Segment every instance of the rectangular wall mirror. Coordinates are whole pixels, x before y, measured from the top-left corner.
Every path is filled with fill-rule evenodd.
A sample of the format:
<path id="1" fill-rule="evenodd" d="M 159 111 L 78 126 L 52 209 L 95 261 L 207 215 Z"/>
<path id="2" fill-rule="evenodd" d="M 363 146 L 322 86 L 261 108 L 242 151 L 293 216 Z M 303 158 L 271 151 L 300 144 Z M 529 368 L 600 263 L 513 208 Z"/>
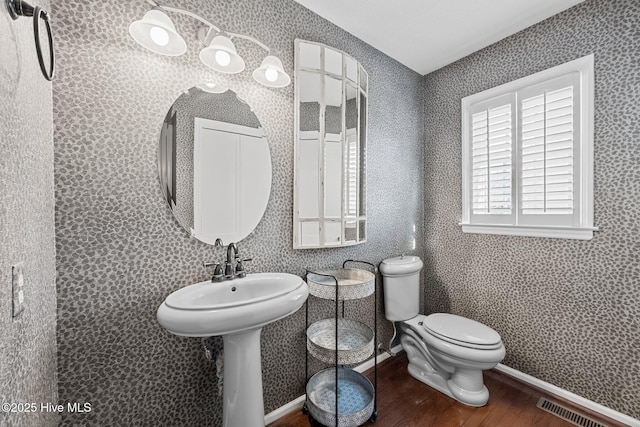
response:
<path id="1" fill-rule="evenodd" d="M 296 39 L 295 44 L 295 149 L 293 245 L 294 249 L 333 247 L 355 245 L 366 241 L 366 160 L 368 75 L 357 61 L 342 51 L 314 42 Z"/>

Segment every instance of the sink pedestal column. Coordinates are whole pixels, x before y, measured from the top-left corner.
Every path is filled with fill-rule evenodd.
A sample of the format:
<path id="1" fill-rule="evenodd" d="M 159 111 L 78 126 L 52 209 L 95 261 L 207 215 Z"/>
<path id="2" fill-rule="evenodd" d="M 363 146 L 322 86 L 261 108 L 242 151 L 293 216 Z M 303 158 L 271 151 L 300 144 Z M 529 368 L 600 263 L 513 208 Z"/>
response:
<path id="1" fill-rule="evenodd" d="M 224 350 L 223 410 L 223 427 L 259 427 L 264 426 L 264 407 L 263 398 L 260 342 L 261 328 L 236 334 L 223 336 Z"/>

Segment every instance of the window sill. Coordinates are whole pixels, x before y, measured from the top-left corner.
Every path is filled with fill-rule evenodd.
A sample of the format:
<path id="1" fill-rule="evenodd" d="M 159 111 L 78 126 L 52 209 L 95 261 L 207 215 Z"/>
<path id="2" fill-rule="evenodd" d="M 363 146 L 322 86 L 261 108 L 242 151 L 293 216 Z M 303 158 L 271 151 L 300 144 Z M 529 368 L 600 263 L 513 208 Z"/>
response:
<path id="1" fill-rule="evenodd" d="M 590 240 L 593 238 L 593 232 L 598 231 L 598 227 L 562 227 L 540 226 L 519 226 L 507 225 L 485 224 L 466 224 L 460 223 L 463 233 L 487 234 L 517 236 L 540 237 L 567 239 Z"/>

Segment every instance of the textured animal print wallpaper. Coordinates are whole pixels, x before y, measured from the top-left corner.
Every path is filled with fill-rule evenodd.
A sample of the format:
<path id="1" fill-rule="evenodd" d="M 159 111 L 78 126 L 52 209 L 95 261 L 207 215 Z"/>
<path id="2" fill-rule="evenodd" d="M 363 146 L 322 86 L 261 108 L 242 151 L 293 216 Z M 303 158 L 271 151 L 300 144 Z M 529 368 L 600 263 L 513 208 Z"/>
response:
<path id="1" fill-rule="evenodd" d="M 53 85 L 55 136 L 56 234 L 58 282 L 58 349 L 60 401 L 93 403 L 89 414 L 63 414 L 63 425 L 121 426 L 220 425 L 222 412 L 214 364 L 206 361 L 200 340 L 173 336 L 162 329 L 156 321 L 156 309 L 168 294 L 179 288 L 211 277 L 201 262 L 223 259 L 223 252 L 189 238 L 167 207 L 158 183 L 156 154 L 161 127 L 168 109 L 184 90 L 208 80 L 225 84 L 251 105 L 269 141 L 273 167 L 272 191 L 265 215 L 253 234 L 238 244 L 242 254 L 254 259 L 247 266 L 249 272 L 278 271 L 302 275 L 305 268 L 339 267 L 345 259 L 354 258 L 374 262 L 403 253 L 423 254 L 423 194 L 422 77 L 290 0 L 185 0 L 165 3 L 197 12 L 224 28 L 256 37 L 276 51 L 292 77 L 295 37 L 325 43 L 353 55 L 369 73 L 368 206 L 368 241 L 361 245 L 341 249 L 292 250 L 294 86 L 278 90 L 265 88 L 252 80 L 251 71 L 259 66 L 266 52 L 239 39 L 236 46 L 247 62 L 247 70 L 237 75 L 222 75 L 208 70 L 198 59 L 199 46 L 195 39 L 196 20 L 171 15 L 189 45 L 186 55 L 174 58 L 155 55 L 136 44 L 128 35 L 127 26 L 150 8 L 145 0 L 53 0 L 60 71 Z M 305 320 L 303 311 L 264 328 L 262 338 L 263 374 L 266 412 L 272 411 L 304 393 Z M 382 343 L 391 339 L 390 325 L 381 319 L 379 328 Z M 214 346 L 219 351 L 221 340 L 215 339 Z"/>
<path id="2" fill-rule="evenodd" d="M 0 411 L 0 426 L 57 426 L 58 416 L 52 412 L 40 411 L 40 402 L 57 402 L 56 356 L 56 297 L 55 278 L 53 134 L 51 85 L 41 74 L 34 43 L 32 18 L 11 19 L 3 1 L 0 7 L 0 281 L 0 403 L 38 403 L 34 412 L 18 412 L 18 406 L 10 407 L 14 412 Z M 24 287 L 24 310 L 16 317 L 12 318 L 12 265 L 23 263 Z M 49 0 L 29 2 L 49 10 Z"/>
<path id="3" fill-rule="evenodd" d="M 228 85 L 252 106 L 269 140 L 274 172 L 271 197 L 265 216 L 254 233 L 239 244 L 242 253 L 253 258 L 249 271 L 283 271 L 302 275 L 305 268 L 336 267 L 349 257 L 375 262 L 405 252 L 425 257 L 425 312 L 444 311 L 465 315 L 493 326 L 503 337 L 508 350 L 505 364 L 639 419 L 640 337 L 640 242 L 637 220 L 640 216 L 640 180 L 638 64 L 640 9 L 636 0 L 590 0 L 425 77 L 421 77 L 291 0 L 184 0 L 178 6 L 200 13 L 225 28 L 254 36 L 273 47 L 292 76 L 294 38 L 324 42 L 354 56 L 369 73 L 368 243 L 348 248 L 292 251 L 293 89 L 267 90 L 253 81 L 249 71 L 259 65 L 265 52 L 239 41 L 238 48 L 248 62 L 248 70 L 234 77 L 211 72 L 197 60 L 196 22 L 180 16 L 174 20 L 188 42 L 188 54 L 178 58 L 161 57 L 144 50 L 128 36 L 127 26 L 149 9 L 145 1 L 52 0 L 59 70 L 53 86 L 54 157 L 50 144 L 50 86 L 41 79 L 33 53 L 29 23 L 13 23 L 2 11 L 0 88 L 3 111 L 17 111 L 35 122 L 17 122 L 21 114 L 5 115 L 0 119 L 2 182 L 11 183 L 2 194 L 1 276 L 8 280 L 11 264 L 26 258 L 29 307 L 20 321 L 3 317 L 0 333 L 2 396 L 55 402 L 58 382 L 60 402 L 91 402 L 90 414 L 63 414 L 62 425 L 217 425 L 222 417 L 214 366 L 205 359 L 199 340 L 172 336 L 158 326 L 154 312 L 163 299 L 174 290 L 210 277 L 200 262 L 222 258 L 224 253 L 190 238 L 167 209 L 158 181 L 156 157 L 159 133 L 167 110 L 186 88 L 211 80 Z M 590 242 L 461 234 L 460 227 L 460 98 L 590 53 L 596 57 L 596 223 L 601 229 Z M 262 343 L 266 411 L 272 410 L 304 393 L 304 315 L 300 312 L 265 328 Z M 40 415 L 0 419 L 2 425 L 56 425 L 56 416 Z M 54 337 L 56 297 L 52 285 L 54 252 L 58 272 L 57 382 Z M 55 250 L 53 246 L 51 163 L 55 165 Z M 15 371 L 6 369 L 19 353 L 34 355 Z M 381 342 L 391 337 L 389 324 L 380 320 Z M 9 313 L 7 290 L 0 290 L 5 313 Z M 220 351 L 221 340 L 213 339 L 214 350 Z M 355 314 L 370 314 L 359 306 Z"/>
<path id="4" fill-rule="evenodd" d="M 425 312 L 447 311 L 467 316 L 493 326 L 501 335 L 507 349 L 505 364 L 635 418 L 640 418 L 640 241 L 640 135 L 638 124 L 640 120 L 640 3 L 636 0 L 589 0 L 562 13 L 427 76 L 425 83 L 425 233 L 426 261 Z M 461 98 L 591 53 L 595 56 L 595 223 L 600 229 L 590 241 L 463 234 L 458 223 L 461 218 Z"/>

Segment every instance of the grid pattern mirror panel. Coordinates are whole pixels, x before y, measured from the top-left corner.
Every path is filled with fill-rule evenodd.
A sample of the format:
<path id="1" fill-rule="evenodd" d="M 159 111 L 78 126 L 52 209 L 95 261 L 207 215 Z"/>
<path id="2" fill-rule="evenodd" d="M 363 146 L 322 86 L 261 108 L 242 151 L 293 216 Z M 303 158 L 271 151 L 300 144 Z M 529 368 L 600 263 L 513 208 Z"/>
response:
<path id="1" fill-rule="evenodd" d="M 296 39 L 295 44 L 295 123 L 296 135 L 295 148 L 293 249 L 305 249 L 356 245 L 366 241 L 366 158 L 368 75 L 355 59 L 343 52 L 320 43 Z"/>

